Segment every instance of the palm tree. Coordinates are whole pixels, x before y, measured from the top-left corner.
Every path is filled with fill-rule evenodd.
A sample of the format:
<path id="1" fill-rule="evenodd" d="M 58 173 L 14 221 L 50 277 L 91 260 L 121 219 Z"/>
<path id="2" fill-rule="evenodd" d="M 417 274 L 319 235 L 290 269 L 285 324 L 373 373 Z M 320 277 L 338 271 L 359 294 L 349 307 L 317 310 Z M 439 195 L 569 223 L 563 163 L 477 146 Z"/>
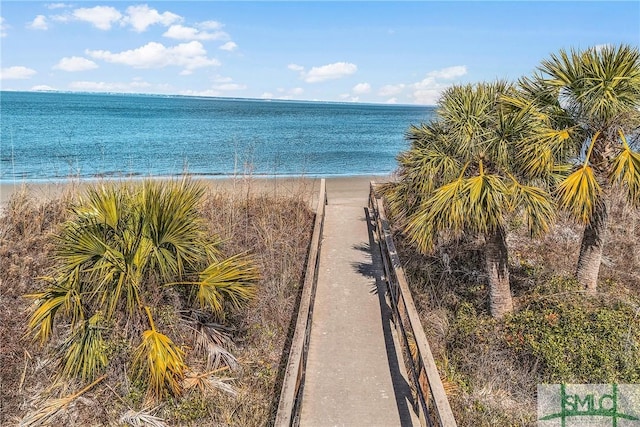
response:
<path id="1" fill-rule="evenodd" d="M 51 337 L 55 320 L 68 322 L 69 328 L 62 345 L 61 370 L 62 375 L 88 380 L 97 376 L 109 364 L 109 350 L 119 338 L 139 342 L 131 364 L 138 376 L 147 381 L 149 395 L 158 398 L 169 392 L 177 396 L 181 391 L 181 382 L 187 370 L 184 351 L 169 336 L 162 333 L 154 320 L 161 301 L 172 301 L 176 311 L 195 306 L 200 310 L 208 310 L 211 316 L 222 320 L 227 305 L 240 306 L 254 295 L 257 272 L 249 260 L 241 256 L 223 258 L 219 249 L 219 242 L 207 235 L 198 208 L 204 193 L 203 186 L 187 179 L 172 182 L 145 181 L 140 185 L 102 185 L 89 189 L 85 198 L 72 208 L 73 218 L 65 223 L 60 233 L 55 239 L 57 265 L 52 275 L 46 278 L 49 284 L 43 291 L 33 295 L 35 307 L 30 319 L 29 328 L 34 337 L 44 342 Z"/>
<path id="2" fill-rule="evenodd" d="M 595 293 L 608 221 L 608 210 L 612 188 L 617 185 L 625 189 L 629 203 L 638 205 L 640 201 L 640 153 L 633 150 L 626 138 L 629 134 L 637 135 L 640 112 L 640 56 L 638 48 L 623 45 L 616 47 L 607 46 L 579 51 L 562 51 L 541 63 L 538 73 L 532 78 L 521 80 L 520 99 L 509 99 L 512 105 L 535 112 L 542 130 L 524 143 L 527 147 L 523 152 L 527 169 L 532 173 L 545 172 L 563 162 L 569 171 L 559 183 L 557 189 L 559 205 L 585 226 L 576 272 L 577 278 L 590 293 Z"/>
<path id="3" fill-rule="evenodd" d="M 450 87 L 445 91 L 438 105 L 437 118 L 429 123 L 411 127 L 407 136 L 412 145 L 408 151 L 400 155 L 399 181 L 386 190 L 392 212 L 404 219 L 404 231 L 421 252 L 429 252 L 433 249 L 437 238 L 444 235 L 457 236 L 466 233 L 483 236 L 485 243 L 485 266 L 490 288 L 490 305 L 492 315 L 499 318 L 513 309 L 509 280 L 508 253 L 506 242 L 506 216 L 516 210 L 523 212 L 532 235 L 538 235 L 547 230 L 554 213 L 551 196 L 537 185 L 536 180 L 522 173 L 522 165 L 518 162 L 517 143 L 533 131 L 529 116 L 521 110 L 505 107 L 501 102 L 501 97 L 514 92 L 514 87 L 504 82 Z"/>

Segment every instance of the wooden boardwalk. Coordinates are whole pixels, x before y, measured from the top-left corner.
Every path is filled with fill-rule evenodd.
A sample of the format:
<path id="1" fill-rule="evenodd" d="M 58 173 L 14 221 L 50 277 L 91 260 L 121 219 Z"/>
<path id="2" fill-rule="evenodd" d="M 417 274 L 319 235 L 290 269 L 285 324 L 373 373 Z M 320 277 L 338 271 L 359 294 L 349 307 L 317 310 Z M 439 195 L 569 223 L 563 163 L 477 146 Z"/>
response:
<path id="1" fill-rule="evenodd" d="M 386 301 L 382 262 L 367 208 L 368 188 L 363 188 L 359 197 L 333 192 L 328 185 L 327 192 L 330 196 L 327 205 L 314 306 L 301 404 L 300 426 L 405 426 L 420 425 L 411 405 L 411 394 L 391 319 L 391 311 Z"/>

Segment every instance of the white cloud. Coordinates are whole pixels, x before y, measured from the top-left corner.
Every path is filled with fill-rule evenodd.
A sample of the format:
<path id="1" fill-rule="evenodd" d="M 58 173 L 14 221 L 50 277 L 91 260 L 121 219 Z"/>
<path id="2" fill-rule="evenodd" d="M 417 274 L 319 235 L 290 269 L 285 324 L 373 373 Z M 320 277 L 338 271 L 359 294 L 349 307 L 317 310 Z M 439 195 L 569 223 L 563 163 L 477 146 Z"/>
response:
<path id="1" fill-rule="evenodd" d="M 281 88 L 276 88 L 279 95 L 275 95 L 271 92 L 264 92 L 260 97 L 264 99 L 268 99 L 289 100 L 294 99 L 298 97 L 304 93 L 304 89 L 299 87 L 289 89 Z"/>
<path id="2" fill-rule="evenodd" d="M 82 81 L 76 81 L 69 84 L 69 89 L 73 90 L 93 92 L 103 92 L 107 91 L 116 92 L 140 92 L 153 86 L 149 83 L 141 80 L 136 80 L 128 83 L 118 82 L 104 82 Z"/>
<path id="3" fill-rule="evenodd" d="M 216 83 L 229 83 L 233 81 L 233 80 L 231 77 L 217 76 L 213 78 L 213 81 Z"/>
<path id="4" fill-rule="evenodd" d="M 190 96 L 198 96 L 211 97 L 228 96 L 228 92 L 241 91 L 247 89 L 247 86 L 243 84 L 233 83 L 232 84 L 231 79 L 224 78 L 225 83 L 215 85 L 208 89 L 200 91 L 196 90 L 189 90 L 181 91 L 180 94 Z M 260 97 L 265 98 L 272 98 L 273 94 L 266 92 Z"/>
<path id="5" fill-rule="evenodd" d="M 219 47 L 219 49 L 231 52 L 232 51 L 234 51 L 238 46 L 235 42 L 231 41 L 228 42 Z"/>
<path id="6" fill-rule="evenodd" d="M 368 83 L 359 83 L 352 88 L 352 92 L 355 94 L 366 94 L 371 92 L 371 85 Z"/>
<path id="7" fill-rule="evenodd" d="M 0 37 L 6 37 L 7 35 L 6 30 L 11 27 L 5 23 L 5 19 L 2 17 L 0 17 Z"/>
<path id="8" fill-rule="evenodd" d="M 439 99 L 441 94 L 445 87 L 439 87 L 441 88 L 436 88 L 416 90 L 413 94 L 414 102 L 418 104 L 431 105 L 436 105 Z"/>
<path id="9" fill-rule="evenodd" d="M 162 35 L 165 37 L 180 40 L 221 40 L 229 37 L 227 33 L 220 31 L 212 32 L 203 31 L 193 27 L 188 27 L 177 24 L 175 25 L 171 25 L 167 31 Z"/>
<path id="10" fill-rule="evenodd" d="M 95 26 L 97 28 L 103 30 L 109 30 L 113 24 L 119 22 L 122 18 L 122 14 L 114 8 L 109 6 L 98 6 L 91 8 L 81 8 L 73 10 L 73 17 L 78 20 L 88 22 Z"/>
<path id="11" fill-rule="evenodd" d="M 46 85 L 38 85 L 34 86 L 29 90 L 34 91 L 55 91 L 56 89 L 50 86 Z"/>
<path id="12" fill-rule="evenodd" d="M 411 85 L 413 91 L 412 95 L 414 102 L 418 104 L 435 105 L 438 101 L 443 91 L 450 86 L 450 82 L 442 82 L 442 80 L 451 80 L 467 74 L 466 66 L 453 66 L 429 72 L 424 79 Z"/>
<path id="13" fill-rule="evenodd" d="M 123 21 L 131 25 L 136 32 L 145 32 L 149 26 L 156 24 L 161 24 L 165 26 L 168 26 L 176 22 L 181 22 L 183 18 L 176 14 L 166 11 L 161 14 L 155 9 L 151 9 L 148 5 L 144 4 L 144 5 L 131 6 L 126 9 L 127 16 Z"/>
<path id="14" fill-rule="evenodd" d="M 311 68 L 307 73 L 303 72 L 303 78 L 308 83 L 313 83 L 322 82 L 327 80 L 338 79 L 354 74 L 357 70 L 357 66 L 354 63 L 340 62 Z"/>
<path id="15" fill-rule="evenodd" d="M 433 71 L 427 74 L 428 77 L 432 77 L 438 79 L 443 79 L 448 80 L 463 76 L 467 74 L 466 66 L 451 66 L 453 67 L 444 68 L 440 70 Z"/>
<path id="16" fill-rule="evenodd" d="M 379 95 L 383 97 L 392 96 L 400 94 L 405 89 L 406 85 L 404 84 L 398 84 L 394 85 L 386 85 L 381 88 L 378 92 L 378 96 Z"/>
<path id="17" fill-rule="evenodd" d="M 304 67 L 296 64 L 289 64 L 287 67 L 288 69 L 293 71 L 300 72 L 304 70 Z"/>
<path id="18" fill-rule="evenodd" d="M 74 56 L 72 57 L 64 57 L 52 68 L 70 72 L 84 71 L 93 69 L 98 68 L 98 65 L 94 62 L 88 59 L 81 57 Z"/>
<path id="19" fill-rule="evenodd" d="M 75 19 L 71 14 L 63 14 L 61 15 L 51 15 L 50 14 L 49 19 L 53 21 L 65 23 L 69 22 Z"/>
<path id="20" fill-rule="evenodd" d="M 412 95 L 415 103 L 420 104 L 433 105 L 437 104 L 441 94 L 449 85 L 438 82 L 436 78 L 429 76 L 430 72 L 427 77 L 421 81 L 413 84 L 412 87 L 414 91 Z"/>
<path id="21" fill-rule="evenodd" d="M 223 83 L 225 84 L 221 84 L 214 86 L 213 85 L 213 89 L 220 91 L 232 91 L 243 90 L 247 89 L 247 86 L 242 84 L 232 83 Z"/>
<path id="22" fill-rule="evenodd" d="M 210 20 L 212 21 L 206 21 L 196 24 L 197 27 L 203 30 L 220 30 L 224 25 L 219 22 Z"/>
<path id="23" fill-rule="evenodd" d="M 397 98 L 393 97 L 384 102 L 387 104 L 397 104 L 398 101 Z"/>
<path id="24" fill-rule="evenodd" d="M 45 16 L 43 15 L 37 15 L 32 22 L 27 25 L 27 28 L 35 30 L 47 30 L 48 28 L 48 24 Z"/>
<path id="25" fill-rule="evenodd" d="M 217 91 L 212 89 L 208 89 L 208 90 L 199 91 L 189 90 L 184 90 L 179 93 L 182 95 L 188 96 L 209 97 L 218 97 L 222 95 L 221 91 Z"/>
<path id="26" fill-rule="evenodd" d="M 0 69 L 0 80 L 21 79 L 28 79 L 38 73 L 30 68 L 22 66 L 11 66 L 13 67 L 4 68 Z"/>
<path id="27" fill-rule="evenodd" d="M 339 97 L 340 99 L 347 102 L 359 102 L 360 100 L 361 99 L 357 96 L 352 96 L 351 94 L 347 93 L 339 95 Z"/>
<path id="28" fill-rule="evenodd" d="M 118 53 L 102 50 L 87 50 L 85 53 L 95 59 L 100 59 L 108 62 L 126 65 L 136 68 L 148 69 L 149 68 L 163 68 L 169 66 L 174 66 L 183 67 L 186 71 L 191 71 L 197 68 L 219 66 L 220 62 L 216 59 L 206 57 L 207 53 L 202 44 L 196 40 L 191 42 L 180 44 L 172 47 L 168 47 L 156 42 L 151 42 L 139 48 L 125 51 Z"/>
<path id="29" fill-rule="evenodd" d="M 56 9 L 68 8 L 72 6 L 69 5 L 64 3 L 50 3 L 45 6 L 46 8 L 51 10 Z"/>

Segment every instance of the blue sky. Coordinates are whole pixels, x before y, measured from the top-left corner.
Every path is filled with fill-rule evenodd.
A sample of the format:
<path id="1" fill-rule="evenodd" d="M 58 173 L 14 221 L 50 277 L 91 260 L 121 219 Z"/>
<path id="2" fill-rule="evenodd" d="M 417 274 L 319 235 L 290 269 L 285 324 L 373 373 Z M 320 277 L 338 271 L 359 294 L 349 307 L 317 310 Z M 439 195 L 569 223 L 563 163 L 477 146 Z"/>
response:
<path id="1" fill-rule="evenodd" d="M 612 2 L 515 2 L 437 2 L 433 1 L 393 2 L 245 2 L 181 1 L 137 2 L 46 2 L 0 1 L 2 90 L 45 90 L 179 94 L 185 95 L 412 104 L 434 104 L 442 90 L 452 84 L 505 78 L 511 80 L 532 72 L 540 61 L 560 49 L 581 48 L 609 44 L 640 45 L 640 1 Z"/>

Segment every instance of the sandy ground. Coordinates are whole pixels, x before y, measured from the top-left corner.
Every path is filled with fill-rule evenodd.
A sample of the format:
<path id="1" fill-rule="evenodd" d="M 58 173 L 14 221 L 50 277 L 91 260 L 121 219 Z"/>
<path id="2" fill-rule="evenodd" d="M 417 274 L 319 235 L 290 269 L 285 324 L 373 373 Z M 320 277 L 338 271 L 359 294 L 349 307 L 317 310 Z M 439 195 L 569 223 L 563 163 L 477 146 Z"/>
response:
<path id="1" fill-rule="evenodd" d="M 193 179 L 202 180 L 214 190 L 229 191 L 245 191 L 278 194 L 296 193 L 301 191 L 307 194 L 312 198 L 317 195 L 320 183 L 320 178 L 312 177 L 276 177 L 264 178 L 260 177 L 218 178 L 213 179 L 197 177 Z M 68 181 L 35 182 L 0 183 L 0 209 L 4 209 L 12 194 L 18 191 L 25 190 L 33 197 L 44 200 L 56 197 L 68 190 L 78 189 L 81 191 L 88 186 L 100 181 L 67 180 Z M 391 178 L 387 175 L 371 175 L 369 176 L 335 177 L 326 178 L 327 193 L 328 197 L 344 198 L 366 196 L 369 190 L 370 181 L 385 182 Z"/>

